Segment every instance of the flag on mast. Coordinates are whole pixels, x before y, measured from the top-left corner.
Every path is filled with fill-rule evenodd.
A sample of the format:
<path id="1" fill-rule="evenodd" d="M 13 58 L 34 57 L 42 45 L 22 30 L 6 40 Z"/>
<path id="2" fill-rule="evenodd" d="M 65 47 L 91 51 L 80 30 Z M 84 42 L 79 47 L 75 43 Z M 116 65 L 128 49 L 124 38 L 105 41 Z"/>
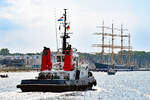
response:
<path id="1" fill-rule="evenodd" d="M 61 30 L 61 25 L 59 25 L 59 30 Z"/>
<path id="2" fill-rule="evenodd" d="M 70 26 L 68 24 L 67 29 L 68 32 L 70 30 Z"/>
<path id="3" fill-rule="evenodd" d="M 62 17 L 57 20 L 58 21 L 63 21 L 63 17 Z"/>

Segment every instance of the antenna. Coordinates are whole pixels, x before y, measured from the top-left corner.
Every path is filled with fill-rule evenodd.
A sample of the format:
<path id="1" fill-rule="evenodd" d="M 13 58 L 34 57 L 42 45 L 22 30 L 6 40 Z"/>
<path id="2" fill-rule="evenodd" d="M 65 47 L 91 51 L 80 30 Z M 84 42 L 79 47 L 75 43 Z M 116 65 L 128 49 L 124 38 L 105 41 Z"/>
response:
<path id="1" fill-rule="evenodd" d="M 56 19 L 57 21 L 56 16 L 56 7 L 55 10 L 55 26 L 56 38 L 56 42 L 57 52 L 58 50 L 58 41 L 57 34 L 58 34 L 57 30 L 57 26 Z"/>
<path id="2" fill-rule="evenodd" d="M 67 43 L 67 38 L 71 38 L 70 37 L 67 32 L 67 28 L 66 30 L 67 26 L 67 23 L 68 25 L 67 20 L 67 9 L 64 9 L 64 15 L 63 13 L 64 20 L 64 24 L 63 22 L 64 26 L 64 33 L 62 37 L 63 39 L 62 52 L 64 54 L 66 49 Z"/>

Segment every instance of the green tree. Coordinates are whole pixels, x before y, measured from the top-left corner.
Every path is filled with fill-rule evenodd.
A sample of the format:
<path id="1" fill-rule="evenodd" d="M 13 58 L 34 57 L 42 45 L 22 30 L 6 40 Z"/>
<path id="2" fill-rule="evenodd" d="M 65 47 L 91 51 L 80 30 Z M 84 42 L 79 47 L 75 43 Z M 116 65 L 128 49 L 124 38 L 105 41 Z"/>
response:
<path id="1" fill-rule="evenodd" d="M 0 50 L 0 55 L 9 55 L 9 50 L 6 48 L 4 48 Z"/>

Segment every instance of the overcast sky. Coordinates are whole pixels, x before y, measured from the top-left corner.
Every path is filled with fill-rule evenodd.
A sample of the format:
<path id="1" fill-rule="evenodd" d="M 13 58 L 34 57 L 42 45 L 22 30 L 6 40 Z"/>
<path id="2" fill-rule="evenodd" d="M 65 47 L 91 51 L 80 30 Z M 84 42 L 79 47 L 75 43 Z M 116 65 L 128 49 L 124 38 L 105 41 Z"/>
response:
<path id="1" fill-rule="evenodd" d="M 124 27 L 129 29 L 132 37 L 131 42 L 134 50 L 141 50 L 150 51 L 150 6 L 149 7 L 150 1 L 148 0 L 0 0 L 0 48 L 8 48 L 12 52 L 20 52 L 24 53 L 31 52 L 38 52 L 42 51 L 44 45 L 45 46 L 50 47 L 54 51 L 56 51 L 56 39 L 55 34 L 56 36 L 55 27 L 55 11 L 56 13 L 56 19 L 62 16 L 64 7 L 68 9 L 68 14 L 70 22 L 70 32 L 73 32 L 69 41 L 72 43 L 73 47 L 77 48 L 81 52 L 96 52 L 100 51 L 100 48 L 93 48 L 91 45 L 94 43 L 100 43 L 100 37 L 91 34 L 95 32 L 100 32 L 100 29 L 96 28 L 96 26 L 101 25 L 102 21 L 105 20 L 105 25 L 110 26 L 113 20 L 115 27 L 119 28 L 121 24 L 124 24 Z M 59 48 L 60 46 L 61 41 L 59 41 Z M 57 26 L 59 24 L 57 21 Z"/>

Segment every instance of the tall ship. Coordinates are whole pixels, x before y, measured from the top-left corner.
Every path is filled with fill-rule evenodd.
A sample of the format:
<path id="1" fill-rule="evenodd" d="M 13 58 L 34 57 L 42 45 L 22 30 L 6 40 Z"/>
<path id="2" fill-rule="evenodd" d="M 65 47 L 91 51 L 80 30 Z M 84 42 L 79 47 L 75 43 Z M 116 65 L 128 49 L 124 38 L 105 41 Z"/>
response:
<path id="1" fill-rule="evenodd" d="M 82 91 L 92 89 L 93 86 L 97 86 L 95 85 L 97 84 L 95 79 L 91 72 L 88 70 L 88 66 L 79 63 L 79 56 L 77 52 L 77 49 L 71 47 L 73 46 L 68 42 L 67 41 L 68 38 L 70 38 L 69 34 L 67 31 L 68 26 L 67 19 L 67 9 L 64 9 L 64 13 L 62 17 L 58 20 L 61 21 L 62 21 L 63 27 L 63 36 L 61 36 L 63 42 L 62 43 L 62 48 L 58 51 L 52 56 L 51 57 L 51 52 L 49 48 L 45 47 L 42 53 L 42 59 L 41 70 L 38 76 L 34 79 L 29 79 L 23 80 L 22 79 L 21 84 L 17 85 L 17 88 L 19 88 L 23 91 L 21 92 L 32 92 L 36 91 L 43 92 L 56 92 L 75 91 Z M 52 64 L 52 60 L 53 59 L 57 62 L 53 63 Z"/>
<path id="2" fill-rule="evenodd" d="M 102 61 L 98 62 L 94 62 L 94 63 L 96 67 L 96 71 L 103 71 L 113 73 L 111 72 L 115 73 L 115 71 L 131 71 L 135 69 L 136 67 L 130 62 L 131 60 L 131 50 L 132 48 L 130 44 L 130 32 L 124 32 L 129 30 L 124 28 L 122 23 L 121 28 L 115 28 L 113 22 L 111 27 L 107 26 L 104 25 L 104 21 L 103 21 L 101 26 L 99 26 L 97 27 L 102 29 L 101 32 L 95 33 L 93 34 L 101 36 L 101 44 L 93 44 L 93 47 L 99 47 L 101 48 L 100 59 Z M 118 53 L 115 53 L 116 48 L 117 49 L 121 50 Z M 119 59 L 114 59 L 116 58 L 115 55 L 117 54 L 119 57 Z M 123 40 L 127 40 L 127 41 L 126 45 L 124 42 L 126 42 Z M 109 53 L 108 51 L 106 52 L 104 51 L 108 50 L 109 48 Z M 123 59 L 126 58 L 127 60 Z M 120 42 L 118 41 L 119 39 L 120 41 Z M 114 40 L 116 39 L 117 41 Z"/>

